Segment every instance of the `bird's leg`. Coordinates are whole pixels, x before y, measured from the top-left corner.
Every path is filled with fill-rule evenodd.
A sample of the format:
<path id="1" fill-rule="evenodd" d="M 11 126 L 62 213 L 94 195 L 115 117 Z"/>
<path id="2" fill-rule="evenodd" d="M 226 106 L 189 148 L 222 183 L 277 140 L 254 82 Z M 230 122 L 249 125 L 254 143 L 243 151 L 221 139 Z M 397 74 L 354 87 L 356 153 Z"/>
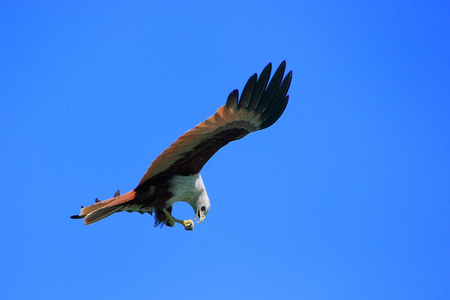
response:
<path id="1" fill-rule="evenodd" d="M 166 226 L 168 226 L 173 227 L 175 223 L 174 220 L 174 219 L 168 211 L 164 208 L 162 210 L 164 213 L 166 217 L 166 221 L 166 222 L 164 222 Z M 169 221 L 168 223 L 167 220 Z"/>
<path id="2" fill-rule="evenodd" d="M 175 218 L 164 208 L 162 209 L 166 216 L 166 217 L 170 222 L 170 226 L 173 227 L 175 222 L 178 223 L 179 223 L 184 226 L 185 230 L 193 230 L 194 228 L 194 222 L 191 220 L 179 220 Z"/>

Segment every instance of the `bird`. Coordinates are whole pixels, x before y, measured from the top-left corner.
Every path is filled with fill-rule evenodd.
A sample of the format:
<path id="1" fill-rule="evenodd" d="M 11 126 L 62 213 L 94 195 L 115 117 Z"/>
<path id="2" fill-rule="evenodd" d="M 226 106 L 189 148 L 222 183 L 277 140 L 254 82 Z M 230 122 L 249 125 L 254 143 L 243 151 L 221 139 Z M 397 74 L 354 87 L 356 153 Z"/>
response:
<path id="1" fill-rule="evenodd" d="M 287 61 L 282 61 L 269 82 L 273 64 L 269 63 L 263 70 L 258 78 L 256 73 L 251 76 L 245 85 L 240 96 L 237 89 L 233 90 L 229 95 L 225 104 L 217 110 L 215 114 L 181 136 L 154 160 L 136 187 L 123 195 L 118 189 L 113 198 L 102 201 L 96 198 L 94 204 L 82 208 L 80 214 L 71 216 L 72 219 L 84 219 L 84 224 L 89 225 L 105 218 L 115 213 L 124 211 L 131 212 L 148 213 L 155 217 L 155 227 L 159 225 L 173 227 L 177 223 L 183 225 L 185 229 L 190 231 L 194 229 L 194 221 L 199 217 L 198 223 L 203 222 L 210 209 L 210 201 L 200 173 L 203 167 L 216 152 L 228 143 L 242 138 L 250 133 L 267 128 L 276 122 L 283 113 L 288 103 L 289 97 L 288 92 L 292 78 L 292 70 L 284 76 Z M 193 209 L 195 213 L 194 220 L 180 220 L 173 216 L 173 204 L 179 201 L 187 202 Z"/>

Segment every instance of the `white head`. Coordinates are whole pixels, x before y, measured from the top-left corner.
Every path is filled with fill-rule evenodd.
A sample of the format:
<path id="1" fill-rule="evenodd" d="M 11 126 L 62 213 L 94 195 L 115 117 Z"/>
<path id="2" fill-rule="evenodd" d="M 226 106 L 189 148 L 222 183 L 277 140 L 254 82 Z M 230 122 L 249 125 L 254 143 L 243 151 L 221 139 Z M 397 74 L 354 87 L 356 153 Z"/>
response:
<path id="1" fill-rule="evenodd" d="M 194 220 L 199 216 L 199 223 L 203 221 L 210 208 L 210 202 L 202 178 L 200 174 L 196 174 L 188 176 L 174 175 L 171 180 L 171 184 L 170 191 L 174 196 L 166 203 L 166 207 L 172 206 L 174 202 L 183 201 L 189 203 L 195 212 L 195 216 Z"/>
<path id="2" fill-rule="evenodd" d="M 205 218 L 210 208 L 210 201 L 205 189 L 204 190 L 204 185 L 195 204 L 195 207 L 193 206 L 196 215 L 195 216 L 194 221 L 198 216 L 199 218 L 198 224 L 199 223 L 201 223 Z"/>

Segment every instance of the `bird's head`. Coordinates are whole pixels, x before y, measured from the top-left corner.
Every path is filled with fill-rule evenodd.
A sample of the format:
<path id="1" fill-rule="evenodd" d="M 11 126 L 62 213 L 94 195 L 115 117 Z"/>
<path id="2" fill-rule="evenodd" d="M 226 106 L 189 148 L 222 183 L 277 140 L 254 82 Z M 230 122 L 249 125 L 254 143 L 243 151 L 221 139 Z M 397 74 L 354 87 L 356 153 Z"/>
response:
<path id="1" fill-rule="evenodd" d="M 198 200 L 194 209 L 196 214 L 194 220 L 198 217 L 199 218 L 198 223 L 202 223 L 210 209 L 210 203 L 209 198 L 206 192 L 206 190 L 203 190 L 200 194 Z"/>

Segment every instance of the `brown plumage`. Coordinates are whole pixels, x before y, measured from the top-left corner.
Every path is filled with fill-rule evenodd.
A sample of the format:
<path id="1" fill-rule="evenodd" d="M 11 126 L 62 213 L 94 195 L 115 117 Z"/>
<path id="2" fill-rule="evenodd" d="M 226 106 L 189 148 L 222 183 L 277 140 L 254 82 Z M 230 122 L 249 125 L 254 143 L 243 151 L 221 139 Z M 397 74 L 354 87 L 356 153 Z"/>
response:
<path id="1" fill-rule="evenodd" d="M 292 70 L 283 78 L 286 63 L 282 61 L 268 85 L 271 69 L 270 63 L 265 67 L 258 80 L 256 74 L 251 76 L 244 88 L 240 100 L 238 90 L 231 92 L 225 105 L 219 108 L 214 115 L 185 133 L 168 148 L 155 159 L 135 189 L 123 195 L 118 192 L 113 198 L 99 202 L 87 207 L 82 208 L 80 215 L 73 216 L 72 218 L 84 218 L 86 225 L 91 224 L 119 211 L 137 211 L 143 213 L 155 214 L 155 225 L 168 222 L 164 209 L 171 212 L 172 205 L 171 201 L 180 187 L 174 185 L 173 180 L 177 175 L 184 180 L 199 173 L 207 161 L 221 148 L 230 142 L 241 138 L 252 132 L 269 127 L 280 117 L 286 107 L 289 97 L 287 93 L 292 77 Z M 186 200 L 181 199 L 176 201 L 187 201 L 196 209 L 193 204 Z M 200 177 L 200 188 L 204 188 Z M 208 204 L 209 211 L 209 199 L 205 196 Z M 200 212 L 195 211 L 200 216 Z"/>

